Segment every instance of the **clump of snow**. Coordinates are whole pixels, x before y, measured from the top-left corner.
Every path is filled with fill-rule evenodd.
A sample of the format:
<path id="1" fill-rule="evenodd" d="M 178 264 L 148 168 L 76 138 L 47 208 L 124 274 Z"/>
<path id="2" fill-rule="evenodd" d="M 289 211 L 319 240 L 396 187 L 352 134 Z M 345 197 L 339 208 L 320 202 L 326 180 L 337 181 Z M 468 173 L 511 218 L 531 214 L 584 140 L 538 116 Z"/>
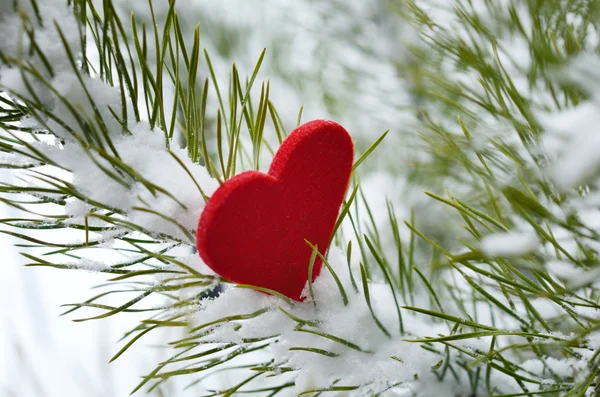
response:
<path id="1" fill-rule="evenodd" d="M 2 2 L 11 6 L 0 8 L 0 23 L 2 27 L 0 31 L 0 51 L 7 56 L 26 62 L 34 68 L 44 77 L 50 77 L 50 72 L 37 52 L 31 50 L 32 42 L 23 28 L 22 17 L 26 18 L 28 27 L 33 28 L 35 44 L 43 53 L 54 72 L 70 70 L 73 74 L 71 65 L 60 34 L 54 23 L 57 23 L 68 46 L 75 56 L 81 52 L 79 32 L 79 27 L 71 6 L 66 1 L 58 0 L 37 1 L 38 15 L 43 21 L 43 25 L 38 22 L 38 18 L 30 1 Z M 32 100 L 32 95 L 28 92 L 23 76 L 18 69 L 8 67 L 0 62 L 0 86 L 13 90 Z M 50 90 L 30 75 L 27 79 L 34 89 L 37 96 L 44 103 L 49 105 L 52 100 Z M 17 11 L 13 10 L 12 4 L 17 4 Z"/>
<path id="2" fill-rule="evenodd" d="M 109 207 L 123 211 L 128 220 L 141 226 L 151 234 L 157 235 L 164 234 L 188 241 L 181 228 L 194 231 L 206 201 L 194 183 L 194 179 L 206 194 L 210 195 L 218 186 L 218 182 L 209 176 L 205 168 L 191 161 L 185 150 L 174 144 L 169 150 L 180 159 L 192 176 L 181 166 L 166 147 L 164 133 L 159 130 L 151 130 L 148 124 L 142 122 L 130 126 L 131 135 L 119 135 L 113 138 L 113 144 L 122 161 L 145 180 L 173 195 L 152 191 L 146 184 L 135 175 L 122 174 L 118 179 L 104 170 L 111 169 L 110 163 L 94 152 L 85 149 L 76 142 L 66 141 L 61 145 L 50 143 L 38 143 L 35 147 L 61 167 L 71 171 L 70 181 L 86 198 L 85 202 L 78 198 L 71 198 L 65 208 L 67 214 L 73 217 L 72 221 L 81 221 L 93 207 L 89 202 L 97 202 Z M 142 209 L 148 209 L 155 213 L 147 212 Z"/>
<path id="3" fill-rule="evenodd" d="M 197 253 L 192 254 L 184 256 L 180 256 L 176 259 L 180 262 L 192 268 L 197 271 L 201 274 L 209 276 L 216 276 L 216 273 L 209 267 L 205 264 Z"/>
<path id="4" fill-rule="evenodd" d="M 51 81 L 52 85 L 60 95 L 68 100 L 69 107 L 56 95 L 51 95 L 53 112 L 60 122 L 50 119 L 48 125 L 52 131 L 63 139 L 74 140 L 72 132 L 65 130 L 62 125 L 66 125 L 77 131 L 80 124 L 78 119 L 82 118 L 100 133 L 104 127 L 109 135 L 117 136 L 123 133 L 123 129 L 111 112 L 111 110 L 116 114 L 121 115 L 121 99 L 120 90 L 107 84 L 100 79 L 87 76 L 81 76 L 81 80 L 71 71 L 59 72 Z M 102 122 L 100 124 L 94 114 L 94 105 L 98 111 Z M 93 94 L 90 100 L 86 91 Z M 131 106 L 129 105 L 127 111 L 131 114 Z M 85 139 L 82 135 L 78 139 Z"/>
<path id="5" fill-rule="evenodd" d="M 568 282 L 572 282 L 588 275 L 588 269 L 578 267 L 574 264 L 570 262 L 556 260 L 552 260 L 545 263 L 545 265 L 547 270 L 553 275 L 560 279 L 564 280 Z"/>
<path id="6" fill-rule="evenodd" d="M 487 235 L 481 240 L 480 249 L 488 256 L 499 256 L 508 257 L 521 256 L 530 253 L 536 249 L 540 242 L 538 236 L 533 232 L 506 232 Z"/>
<path id="7" fill-rule="evenodd" d="M 564 77 L 578 85 L 590 94 L 590 100 L 582 103 L 574 107 L 559 111 L 539 115 L 539 120 L 548 133 L 544 141 L 548 155 L 552 161 L 552 165 L 549 169 L 549 174 L 561 189 L 565 190 L 572 189 L 590 181 L 600 170 L 600 158 L 597 154 L 600 150 L 600 136 L 598 128 L 600 120 L 600 56 L 585 54 L 573 60 L 565 70 Z"/>
<path id="8" fill-rule="evenodd" d="M 90 259 L 81 259 L 76 262 L 71 262 L 66 265 L 75 269 L 79 269 L 91 271 L 93 272 L 107 270 L 111 267 L 108 263 L 94 260 Z"/>
<path id="9" fill-rule="evenodd" d="M 330 273 L 325 268 L 312 286 L 316 300 L 289 304 L 278 298 L 247 289 L 229 288 L 216 299 L 202 302 L 194 320 L 194 325 L 201 326 L 234 314 L 251 314 L 263 309 L 267 311 L 254 318 L 205 327 L 206 335 L 200 339 L 205 342 L 242 343 L 244 339 L 276 337 L 276 343 L 271 343 L 270 350 L 274 362 L 294 369 L 295 395 L 310 389 L 329 387 L 337 379 L 339 385 L 362 385 L 359 395 L 379 393 L 396 383 L 415 392 L 421 391 L 444 397 L 454 397 L 460 384 L 448 378 L 441 384 L 431 369 L 440 360 L 440 356 L 422 349 L 419 344 L 408 342 L 403 339 L 415 339 L 410 335 L 429 335 L 446 334 L 450 331 L 445 325 L 432 322 L 425 316 L 416 315 L 401 308 L 405 332 L 401 335 L 396 309 L 389 285 L 375 282 L 369 283 L 370 295 L 375 314 L 389 333 L 390 338 L 377 326 L 361 292 L 354 293 L 342 251 L 334 248 L 330 253 L 329 262 L 340 279 L 348 296 L 348 305 L 344 307 L 338 287 Z M 340 338 L 357 346 L 360 351 L 322 336 L 301 330 L 322 332 Z M 282 312 L 279 307 L 301 319 L 316 322 L 317 326 L 305 324 L 298 328 L 296 322 Z M 297 347 L 321 349 L 339 355 L 333 358 L 308 351 L 293 350 Z M 512 383 L 505 381 L 506 390 L 513 390 Z M 488 341 L 479 347 L 490 346 Z"/>
<path id="10" fill-rule="evenodd" d="M 31 42 L 23 28 L 21 16 L 25 16 L 28 24 L 36 30 L 34 36 L 37 44 L 43 51 L 50 64 L 58 70 L 69 64 L 59 32 L 55 27 L 54 22 L 58 24 L 68 44 L 78 50 L 79 36 L 79 28 L 71 6 L 66 1 L 58 0 L 36 1 L 38 10 L 36 15 L 31 1 L 11 1 L 3 2 L 7 7 L 0 7 L 0 19 L 2 23 L 2 29 L 0 33 L 0 48 L 7 55 L 14 57 L 30 57 L 35 51 L 30 52 L 30 46 Z M 43 27 L 38 21 L 38 14 L 43 20 Z M 38 55 L 34 55 L 36 62 L 40 62 Z M 13 4 L 17 6 L 15 12 Z"/>
<path id="11" fill-rule="evenodd" d="M 597 154 L 600 150 L 600 135 L 597 129 L 600 111 L 600 103 L 588 102 L 576 107 L 547 116 L 542 122 L 553 135 L 546 140 L 551 149 L 556 148 L 557 152 L 556 160 L 550 171 L 552 177 L 561 189 L 565 190 L 574 188 L 585 183 L 598 173 L 600 166 L 600 159 Z"/>
<path id="12" fill-rule="evenodd" d="M 124 162 L 146 180 L 174 195 L 173 197 L 160 193 L 154 194 L 141 182 L 129 177 L 123 178 L 129 185 L 124 186 L 97 166 L 97 162 L 107 167 L 109 164 L 101 159 L 91 157 L 77 144 L 67 144 L 62 148 L 53 150 L 49 156 L 60 165 L 72 171 L 74 185 L 90 199 L 127 212 L 129 219 L 151 232 L 167 234 L 182 239 L 186 239 L 177 225 L 155 214 L 134 209 L 138 207 L 147 208 L 175 221 L 186 229 L 194 230 L 204 206 L 204 199 L 192 179 L 198 183 L 206 194 L 210 195 L 218 186 L 218 182 L 210 177 L 205 168 L 192 162 L 189 158 L 186 151 L 176 146 L 172 146 L 171 150 L 185 165 L 192 177 L 177 162 L 165 146 L 164 132 L 158 130 L 152 131 L 146 123 L 139 123 L 131 129 L 131 135 L 122 135 L 114 140 L 114 146 Z M 70 210 L 84 210 L 86 207 L 71 205 Z M 71 212 L 71 216 L 83 216 L 86 212 Z"/>
<path id="13" fill-rule="evenodd" d="M 587 272 L 582 270 L 577 274 L 573 274 L 568 282 L 567 287 L 573 290 L 576 290 L 585 286 L 593 284 L 597 285 L 597 281 L 600 276 L 600 267 L 596 266 Z"/>
<path id="14" fill-rule="evenodd" d="M 121 115 L 121 91 L 98 78 L 82 75 L 80 80 L 67 57 L 53 19 L 58 22 L 75 57 L 80 51 L 78 27 L 71 9 L 61 0 L 40 1 L 40 14 L 44 19 L 43 27 L 35 23 L 37 44 L 54 68 L 54 75 L 42 72 L 57 94 L 29 75 L 32 92 L 26 87 L 19 70 L 0 64 L 0 83 L 25 98 L 40 97 L 51 115 L 43 124 L 31 119 L 26 122 L 30 128 L 49 129 L 58 137 L 54 141 L 36 142 L 32 146 L 54 161 L 61 168 L 71 172 L 66 181 L 73 184 L 76 189 L 84 194 L 84 198 L 71 198 L 66 207 L 67 214 L 79 221 L 93 209 L 95 201 L 109 208 L 120 210 L 126 221 L 136 223 L 153 236 L 166 235 L 191 243 L 184 230 L 194 231 L 205 201 L 192 178 L 198 183 L 206 194 L 210 195 L 219 184 L 208 175 L 205 168 L 192 162 L 186 151 L 173 144 L 170 153 L 166 146 L 164 131 L 151 130 L 149 123 L 128 122 L 123 126 L 113 114 Z M 114 144 L 114 151 L 105 144 L 108 155 L 118 157 L 137 174 L 131 175 L 126 172 L 109 172 L 113 167 L 99 152 L 87 145 L 99 146 L 82 135 L 81 122 L 91 126 L 99 132 L 104 128 Z M 9 8 L 0 18 L 5 22 L 0 37 L 0 50 L 14 57 L 27 56 L 28 52 L 19 52 L 12 46 L 19 41 L 7 34 L 21 34 L 21 22 Z M 26 157 L 11 156 L 5 159 L 12 164 L 27 164 Z M 37 21 L 30 6 L 24 6 L 23 12 L 27 12 L 31 21 Z M 154 191 L 144 181 L 148 181 L 172 195 Z M 189 171 L 192 176 L 177 162 L 173 155 L 177 156 Z M 43 67 L 40 60 L 27 59 L 35 65 Z"/>
<path id="15" fill-rule="evenodd" d="M 21 155 L 9 153 L 0 153 L 0 164 L 10 165 L 14 167 L 24 167 L 32 165 L 32 160 L 26 158 Z M 33 164 L 34 165 L 38 164 Z"/>
<path id="16" fill-rule="evenodd" d="M 546 376 L 554 374 L 562 378 L 578 377 L 577 375 L 587 370 L 587 365 L 586 361 L 573 358 L 559 359 L 552 357 L 546 357 L 542 360 L 538 359 L 531 359 L 526 361 L 522 364 L 522 368 L 530 373 L 540 376 Z"/>

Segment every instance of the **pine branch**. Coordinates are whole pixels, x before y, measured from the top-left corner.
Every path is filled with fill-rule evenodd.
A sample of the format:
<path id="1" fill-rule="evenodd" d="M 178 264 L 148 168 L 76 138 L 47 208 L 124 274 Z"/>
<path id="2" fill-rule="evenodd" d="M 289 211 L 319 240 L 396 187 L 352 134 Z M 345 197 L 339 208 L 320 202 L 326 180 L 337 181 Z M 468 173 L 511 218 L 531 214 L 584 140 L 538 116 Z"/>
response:
<path id="1" fill-rule="evenodd" d="M 570 207 L 585 204 L 597 191 L 597 170 L 569 181 L 547 171 L 558 155 L 545 150 L 544 142 L 551 134 L 545 116 L 579 108 L 596 94 L 558 77 L 554 70 L 573 64 L 578 53 L 597 51 L 588 44 L 598 6 L 596 1 L 513 2 L 504 7 L 491 2 L 439 4 L 433 13 L 424 1 L 409 1 L 406 16 L 421 34 L 412 51 L 414 62 L 398 66 L 420 104 L 419 150 L 405 178 L 427 188 L 428 205 L 409 210 L 404 229 L 392 199 L 383 211 L 389 225 L 381 223 L 360 182 L 362 165 L 382 150 L 387 131 L 357 156 L 351 189 L 339 215 L 329 255 L 321 258 L 327 270 L 313 283 L 309 272 L 308 302 L 297 304 L 276 293 L 256 286 L 230 286 L 215 299 L 215 287 L 227 282 L 210 272 L 194 252 L 196 220 L 215 187 L 241 170 L 262 168 L 289 131 L 272 101 L 275 84 L 260 82 L 259 71 L 268 56 L 263 49 L 246 77 L 234 63 L 226 74 L 202 46 L 197 25 L 190 36 L 184 33 L 175 1 L 159 16 L 149 1 L 150 21 L 122 18 L 113 1 L 105 0 L 100 11 L 92 0 L 77 0 L 63 20 L 52 20 L 39 11 L 42 0 L 12 8 L 4 20 L 21 28 L 20 48 L 0 46 L 0 73 L 11 73 L 16 82 L 3 86 L 0 101 L 0 164 L 19 178 L 0 185 L 1 201 L 17 210 L 17 215 L 1 220 L 4 233 L 19 239 L 30 266 L 100 271 L 111 277 L 97 294 L 83 302 L 68 305 L 65 314 L 80 313 L 76 321 L 91 321 L 128 313 L 142 313 L 147 317 L 125 335 L 111 362 L 117 359 L 149 333 L 176 326 L 186 333 L 169 344 L 172 354 L 134 388 L 156 390 L 171 378 L 187 376 L 191 388 L 226 370 L 234 372 L 233 383 L 209 394 L 225 396 L 253 392 L 271 396 L 293 387 L 298 395 L 345 392 L 376 395 L 406 387 L 420 395 L 431 393 L 432 384 L 480 395 L 587 395 L 596 388 L 598 360 L 593 339 L 599 322 L 590 311 L 598 309 L 597 272 L 598 230 Z M 531 56 L 527 65 L 511 52 L 513 41 L 521 44 Z M 561 278 L 551 267 L 558 261 L 571 265 L 570 279 Z M 103 262 L 102 250 L 122 255 L 121 262 Z M 441 208 L 445 216 L 427 224 L 432 208 Z M 142 306 L 151 297 L 160 296 L 160 306 Z M 67 242 L 60 233 L 68 231 L 79 239 Z M 106 300 L 123 295 L 118 304 Z"/>

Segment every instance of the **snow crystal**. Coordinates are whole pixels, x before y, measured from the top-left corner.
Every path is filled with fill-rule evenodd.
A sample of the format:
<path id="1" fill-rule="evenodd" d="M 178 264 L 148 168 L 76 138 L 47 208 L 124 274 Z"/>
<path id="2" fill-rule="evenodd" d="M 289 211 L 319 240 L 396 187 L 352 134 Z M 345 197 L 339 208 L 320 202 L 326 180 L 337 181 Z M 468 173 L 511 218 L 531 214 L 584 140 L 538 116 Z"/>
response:
<path id="1" fill-rule="evenodd" d="M 76 269 L 88 270 L 93 272 L 105 270 L 110 268 L 110 265 L 108 263 L 89 259 L 81 259 L 76 262 L 67 263 L 67 266 Z"/>
<path id="2" fill-rule="evenodd" d="M 507 232 L 488 235 L 483 238 L 481 242 L 481 248 L 484 253 L 489 256 L 503 256 L 508 257 L 524 255 L 531 252 L 537 248 L 539 244 L 539 238 L 534 232 Z"/>

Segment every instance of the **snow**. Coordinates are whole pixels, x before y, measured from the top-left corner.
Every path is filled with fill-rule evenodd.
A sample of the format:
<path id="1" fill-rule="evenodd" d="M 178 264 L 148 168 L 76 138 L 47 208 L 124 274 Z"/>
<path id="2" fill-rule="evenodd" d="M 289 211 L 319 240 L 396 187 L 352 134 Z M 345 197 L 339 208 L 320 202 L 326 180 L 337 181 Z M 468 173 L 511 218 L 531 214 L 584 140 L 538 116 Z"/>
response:
<path id="1" fill-rule="evenodd" d="M 79 120 L 83 117 L 85 121 L 92 124 L 97 131 L 101 131 L 102 126 L 94 116 L 94 105 L 98 110 L 103 124 L 110 135 L 115 136 L 122 134 L 122 128 L 118 122 L 111 113 L 110 108 L 117 114 L 121 115 L 121 99 L 120 90 L 107 84 L 99 79 L 81 75 L 82 84 L 77 76 L 71 71 L 64 71 L 56 75 L 51 81 L 52 85 L 61 96 L 68 99 L 71 109 L 58 96 L 52 95 L 52 106 L 54 115 L 63 123 L 72 128 L 76 129 L 80 122 Z M 54 120 L 50 120 L 48 127 L 61 138 L 73 141 L 76 139 L 71 132 L 65 131 L 61 124 Z M 87 92 L 93 93 L 90 100 Z M 78 139 L 85 139 L 82 135 Z"/>
<path id="2" fill-rule="evenodd" d="M 152 130 L 147 123 L 128 123 L 129 134 L 123 134 L 123 128 L 112 115 L 111 109 L 118 115 L 121 111 L 121 92 L 95 77 L 81 76 L 91 100 L 73 71 L 54 21 L 59 25 L 69 46 L 76 58 L 80 50 L 78 26 L 71 9 L 64 0 L 37 1 L 44 24 L 38 26 L 29 1 L 18 1 L 22 15 L 29 14 L 37 44 L 44 52 L 53 69 L 53 76 L 38 56 L 29 54 L 29 41 L 22 28 L 20 15 L 13 13 L 12 2 L 0 1 L 0 53 L 29 62 L 56 89 L 60 97 L 34 78 L 27 77 L 37 96 L 53 117 L 45 120 L 58 137 L 47 136 L 31 145 L 57 163 L 58 167 L 42 167 L 35 170 L 71 183 L 86 195 L 86 199 L 69 198 L 64 210 L 71 217 L 65 224 L 80 224 L 93 208 L 88 199 L 95 200 L 122 212 L 121 218 L 143 225 L 150 235 L 167 235 L 188 240 L 181 228 L 193 231 L 204 205 L 204 199 L 187 173 L 177 162 L 165 146 L 164 131 Z M 134 256 L 115 255 L 114 238 L 124 232 L 115 228 L 99 233 L 90 233 L 90 239 L 102 238 L 104 242 L 93 249 L 89 257 L 78 260 L 70 258 L 61 263 L 84 271 L 74 272 L 22 267 L 23 259 L 13 258 L 15 239 L 0 238 L 1 248 L 5 259 L 11 262 L 0 276 L 0 322 L 0 352 L 0 390 L 17 395 L 77 396 L 86 395 L 125 395 L 168 353 L 150 348 L 143 343 L 132 347 L 130 355 L 109 366 L 107 362 L 119 348 L 118 342 L 123 332 L 137 325 L 144 316 L 134 315 L 76 324 L 58 315 L 66 309 L 58 306 L 70 302 L 82 302 L 90 297 L 90 288 L 106 281 L 99 271 L 108 269 L 112 264 L 133 261 Z M 96 151 L 86 152 L 73 134 L 79 131 L 78 120 L 83 119 L 100 129 L 96 108 L 123 161 L 144 178 L 167 191 L 176 192 L 175 200 L 160 193 L 152 195 L 138 177 L 124 176 L 127 188 L 99 168 L 108 164 Z M 191 162 L 186 151 L 173 144 L 170 151 L 183 162 L 195 180 L 210 194 L 218 185 L 200 165 Z M 33 99 L 19 70 L 0 63 L 0 85 L 29 100 Z M 160 345 L 181 336 L 179 330 L 167 330 L 143 337 L 146 343 Z M 82 243 L 81 235 L 69 228 L 51 235 L 62 242 Z M 31 163 L 26 158 L 2 153 L 0 162 L 20 166 Z M 193 259 L 182 255 L 182 261 L 207 274 L 212 274 L 195 254 Z M 20 174 L 21 180 L 11 179 L 10 183 L 45 185 L 26 171 Z M 47 126 L 31 118 L 23 123 L 27 127 L 43 129 Z M 163 307 L 164 300 L 149 298 L 145 305 Z M 88 216 L 89 226 L 106 226 L 105 222 Z M 107 298 L 102 302 L 118 306 L 120 300 Z M 162 217 L 133 208 L 150 208 Z M 59 119 L 74 130 L 68 131 L 54 119 Z M 191 391 L 181 391 L 184 385 L 178 385 L 179 395 L 188 395 Z M 72 109 L 65 106 L 63 99 L 74 105 Z"/>
<path id="3" fill-rule="evenodd" d="M 271 90 L 272 100 L 286 125 L 294 125 L 300 106 L 304 106 L 303 120 L 328 117 L 346 126 L 350 126 L 353 137 L 370 143 L 392 126 L 398 134 L 390 134 L 386 142 L 396 141 L 398 146 L 394 154 L 403 146 L 402 131 L 414 122 L 414 113 L 406 110 L 411 102 L 405 83 L 399 76 L 397 61 L 408 56 L 407 46 L 413 43 L 416 34 L 410 24 L 398 23 L 398 16 L 390 12 L 388 5 L 357 0 L 340 0 L 318 3 L 308 3 L 291 0 L 270 0 L 256 4 L 242 0 L 210 1 L 178 0 L 176 6 L 185 37 L 192 37 L 195 26 L 199 24 L 202 31 L 214 30 L 216 39 L 204 35 L 202 44 L 209 52 L 220 84 L 226 86 L 229 78 L 225 72 L 234 60 L 240 73 L 251 74 L 259 55 L 263 49 L 268 49 L 259 76 L 267 76 L 275 90 Z M 128 20 L 132 11 L 139 20 L 150 22 L 151 16 L 146 2 L 117 0 L 122 15 Z M 168 2 L 155 2 L 154 11 L 160 24 L 167 12 Z M 216 37 L 226 34 L 229 39 L 224 43 Z"/>
<path id="4" fill-rule="evenodd" d="M 127 396 L 142 376 L 154 368 L 155 363 L 167 358 L 166 350 L 149 347 L 180 337 L 178 331 L 172 329 L 145 336 L 143 341 L 113 363 L 107 364 L 111 357 L 120 348 L 119 341 L 124 331 L 134 327 L 145 317 L 133 315 L 116 317 L 82 323 L 71 322 L 74 317 L 58 316 L 67 309 L 63 304 L 85 301 L 97 293 L 92 288 L 106 281 L 106 277 L 94 271 L 75 271 L 48 269 L 23 266 L 29 261 L 19 255 L 13 244 L 18 241 L 1 234 L 0 239 L 0 248 L 4 265 L 0 278 L 0 395 L 24 397 L 33 396 L 61 397 L 100 396 Z M 181 397 L 198 395 L 183 389 L 186 384 L 182 382 L 175 387 Z M 0 217 L 7 218 L 16 215 L 8 208 L 3 205 L 0 209 Z M 0 172 L 0 181 L 11 182 L 6 173 Z M 117 304 L 118 299 L 104 303 Z M 102 266 L 94 261 L 86 264 Z"/>
<path id="5" fill-rule="evenodd" d="M 562 78 L 579 86 L 590 95 L 590 100 L 585 101 L 574 107 L 551 113 L 539 115 L 540 122 L 549 133 L 544 139 L 548 156 L 554 161 L 548 171 L 550 176 L 562 190 L 569 190 L 592 181 L 597 175 L 600 168 L 600 159 L 597 154 L 600 150 L 600 136 L 598 128 L 600 121 L 600 62 L 598 55 L 584 54 L 572 60 L 562 73 Z"/>
<path id="6" fill-rule="evenodd" d="M 533 232 L 506 232 L 487 235 L 481 241 L 481 249 L 487 256 L 501 256 L 508 257 L 521 256 L 532 252 L 539 246 L 539 237 Z"/>
<path id="7" fill-rule="evenodd" d="M 552 274 L 560 279 L 564 280 L 568 282 L 572 282 L 583 277 L 585 277 L 588 272 L 587 269 L 578 267 L 574 264 L 570 262 L 556 260 L 552 260 L 545 263 L 547 270 Z"/>
<path id="8" fill-rule="evenodd" d="M 587 365 L 585 361 L 573 358 L 565 359 L 559 359 L 552 357 L 546 357 L 542 360 L 538 359 L 532 359 L 528 360 L 522 365 L 525 370 L 540 376 L 548 375 L 552 373 L 564 378 L 574 377 L 583 372 L 587 372 Z"/>
<path id="9" fill-rule="evenodd" d="M 200 339 L 206 342 L 226 342 L 241 343 L 243 339 L 277 336 L 277 342 L 271 345 L 273 361 L 295 369 L 292 373 L 295 384 L 295 395 L 309 389 L 329 387 L 336 379 L 340 385 L 362 385 L 360 395 L 380 392 L 388 388 L 392 383 L 401 382 L 415 392 L 445 397 L 454 397 L 460 386 L 449 379 L 444 383 L 438 383 L 431 369 L 441 357 L 422 349 L 418 344 L 405 341 L 412 335 L 427 335 L 448 334 L 449 330 L 445 325 L 434 323 L 426 317 L 401 309 L 405 330 L 404 334 L 400 334 L 396 310 L 389 286 L 384 283 L 373 282 L 369 284 L 371 298 L 375 314 L 392 336 L 387 337 L 375 323 L 361 292 L 355 293 L 351 285 L 343 253 L 338 249 L 332 249 L 329 255 L 329 262 L 340 279 L 348 295 L 349 305 L 344 307 L 336 282 L 325 268 L 314 283 L 315 301 L 289 304 L 275 297 L 251 290 L 231 287 L 214 300 L 202 302 L 194 320 L 194 326 L 200 326 L 222 318 L 232 313 L 249 314 L 265 308 L 267 312 L 251 319 L 227 323 L 202 329 L 211 331 Z M 341 338 L 358 346 L 362 351 L 355 350 L 318 335 L 300 331 L 294 327 L 296 323 L 282 312 L 279 307 L 299 318 L 319 322 L 319 328 L 304 325 L 303 329 L 320 331 Z M 331 358 L 310 352 L 290 350 L 295 347 L 305 347 L 321 349 L 341 355 Z M 489 346 L 489 341 L 480 341 L 479 346 Z M 505 381 L 505 386 L 509 391 L 512 384 Z M 395 360 L 392 356 L 400 358 L 402 362 Z"/>
<path id="10" fill-rule="evenodd" d="M 573 290 L 576 290 L 586 286 L 596 284 L 598 279 L 600 276 L 600 267 L 595 267 L 588 271 L 581 270 L 578 272 L 571 275 L 568 281 L 567 287 Z"/>
<path id="11" fill-rule="evenodd" d="M 599 120 L 600 104 L 592 102 L 586 102 L 574 108 L 546 117 L 544 124 L 549 131 L 553 134 L 548 143 L 558 150 L 557 158 L 551 170 L 550 174 L 561 189 L 566 190 L 575 188 L 587 182 L 596 175 L 600 167 L 600 159 L 597 154 L 600 150 L 600 135 L 597 128 Z M 551 142 L 552 137 L 556 142 Z"/>
<path id="12" fill-rule="evenodd" d="M 64 0 L 45 0 L 36 2 L 38 6 L 39 14 L 45 22 L 43 26 L 39 25 L 32 8 L 32 2 L 26 1 L 18 1 L 18 12 L 28 16 L 31 26 L 35 27 L 35 41 L 38 47 L 42 49 L 48 62 L 56 72 L 72 70 L 63 42 L 54 22 L 58 24 L 68 46 L 72 49 L 74 54 L 80 52 L 78 25 L 71 8 Z M 23 29 L 21 18 L 13 12 L 12 7 L 5 7 L 0 10 L 0 22 L 3 26 L 0 30 L 0 51 L 7 56 L 23 60 L 28 62 L 45 77 L 49 77 L 50 73 L 47 69 L 43 61 L 34 51 L 30 52 L 31 41 Z M 31 99 L 21 73 L 15 68 L 9 68 L 0 65 L 0 86 L 7 87 Z M 28 78 L 42 102 L 48 104 L 52 101 L 49 89 L 34 79 Z M 12 1 L 2 2 L 9 5 Z"/>
<path id="13" fill-rule="evenodd" d="M 88 259 L 81 259 L 80 261 L 67 263 L 66 265 L 75 269 L 78 269 L 94 271 L 100 271 L 109 269 L 110 265 L 106 262 L 102 262 L 94 260 Z"/>
<path id="14" fill-rule="evenodd" d="M 147 123 L 139 123 L 131 129 L 132 134 L 119 137 L 114 140 L 114 146 L 125 163 L 132 168 L 145 179 L 169 192 L 176 192 L 175 198 L 160 193 L 155 195 L 140 181 L 128 180 L 129 186 L 124 186 L 100 169 L 95 161 L 109 165 L 100 159 L 91 159 L 78 144 L 65 144 L 62 148 L 51 151 L 50 157 L 60 165 L 72 171 L 72 183 L 90 199 L 127 212 L 129 219 L 152 233 L 169 235 L 181 239 L 187 238 L 176 224 L 154 214 L 133 209 L 139 207 L 148 208 L 172 219 L 188 230 L 194 230 L 204 205 L 204 200 L 200 192 L 184 168 L 180 166 L 164 145 L 164 134 L 161 130 L 151 131 Z M 210 195 L 218 187 L 218 182 L 210 177 L 205 168 L 194 163 L 190 160 L 185 150 L 174 145 L 170 149 L 183 163 L 206 194 Z M 77 206 L 73 203 L 69 208 L 69 215 L 76 217 L 84 216 L 88 209 L 81 204 Z"/>

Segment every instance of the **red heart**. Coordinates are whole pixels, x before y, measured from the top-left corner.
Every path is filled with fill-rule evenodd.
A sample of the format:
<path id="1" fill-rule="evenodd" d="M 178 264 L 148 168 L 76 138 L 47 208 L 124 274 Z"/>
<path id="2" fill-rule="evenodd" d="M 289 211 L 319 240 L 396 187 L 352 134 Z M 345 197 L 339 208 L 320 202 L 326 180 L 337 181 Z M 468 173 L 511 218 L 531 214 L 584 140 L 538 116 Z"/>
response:
<path id="1" fill-rule="evenodd" d="M 337 123 L 325 120 L 315 120 L 296 128 L 281 145 L 274 158 L 267 174 L 255 171 L 244 172 L 224 182 L 209 199 L 200 219 L 197 232 L 197 246 L 200 256 L 209 267 L 228 281 L 271 289 L 298 301 L 308 278 L 308 270 L 312 249 L 306 244 L 305 239 L 317 246 L 322 254 L 326 252 L 349 181 L 353 159 L 353 143 L 347 131 Z M 318 275 L 322 264 L 317 256 L 313 270 L 313 280 Z"/>

